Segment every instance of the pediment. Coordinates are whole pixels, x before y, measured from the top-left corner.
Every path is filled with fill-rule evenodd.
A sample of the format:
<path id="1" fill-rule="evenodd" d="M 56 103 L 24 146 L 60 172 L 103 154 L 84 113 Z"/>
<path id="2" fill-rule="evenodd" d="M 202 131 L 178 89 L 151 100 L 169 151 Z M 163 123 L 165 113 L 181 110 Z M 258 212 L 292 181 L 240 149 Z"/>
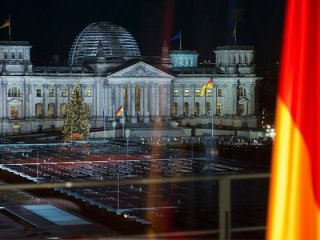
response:
<path id="1" fill-rule="evenodd" d="M 15 98 L 10 100 L 7 102 L 11 105 L 20 105 L 22 102 L 22 100 Z"/>
<path id="2" fill-rule="evenodd" d="M 161 78 L 174 78 L 173 76 L 166 73 L 148 64 L 141 61 L 128 67 L 112 74 L 108 77 L 134 77 L 132 78 L 138 77 L 142 77 Z"/>

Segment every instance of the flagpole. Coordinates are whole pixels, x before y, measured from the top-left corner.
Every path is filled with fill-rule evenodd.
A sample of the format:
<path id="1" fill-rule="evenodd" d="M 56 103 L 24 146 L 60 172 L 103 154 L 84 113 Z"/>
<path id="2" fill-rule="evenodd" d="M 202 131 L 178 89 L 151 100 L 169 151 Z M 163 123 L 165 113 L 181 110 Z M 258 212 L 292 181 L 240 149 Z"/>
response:
<path id="1" fill-rule="evenodd" d="M 180 50 L 182 50 L 182 36 L 181 27 L 180 30 Z"/>
<path id="2" fill-rule="evenodd" d="M 212 122 L 212 135 L 211 133 L 212 137 L 212 140 L 214 135 L 213 119 L 213 108 L 214 102 L 213 91 L 213 87 L 211 90 L 212 99 L 212 103 L 211 112 L 212 112 L 211 116 L 212 120 L 211 118 Z"/>
<path id="3" fill-rule="evenodd" d="M 9 16 L 9 41 L 11 41 L 11 22 L 10 13 Z"/>
<path id="4" fill-rule="evenodd" d="M 235 21 L 234 30 L 234 41 L 235 41 L 234 43 L 236 46 L 237 42 L 237 21 Z"/>
<path id="5" fill-rule="evenodd" d="M 104 139 L 106 139 L 106 122 L 105 113 L 103 109 L 103 114 L 104 128 Z"/>
<path id="6" fill-rule="evenodd" d="M 122 123 L 123 121 L 122 126 L 122 130 L 123 140 L 125 137 L 124 130 L 125 120 L 123 115 L 122 117 Z"/>

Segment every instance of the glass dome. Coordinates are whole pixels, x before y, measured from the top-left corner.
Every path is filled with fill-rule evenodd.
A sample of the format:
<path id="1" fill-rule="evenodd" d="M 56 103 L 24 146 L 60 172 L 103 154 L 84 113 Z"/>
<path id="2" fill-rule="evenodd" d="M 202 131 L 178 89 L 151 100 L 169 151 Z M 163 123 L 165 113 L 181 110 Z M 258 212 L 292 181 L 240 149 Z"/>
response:
<path id="1" fill-rule="evenodd" d="M 69 55 L 68 61 L 69 65 L 74 66 L 80 66 L 84 63 L 85 59 L 96 56 L 97 50 L 100 41 L 102 43 L 105 54 L 106 60 L 113 60 L 118 58 L 127 57 L 133 57 L 140 56 L 140 51 L 138 46 L 135 40 L 131 34 L 124 28 L 120 26 L 113 24 L 109 22 L 99 22 L 97 23 L 93 23 L 86 27 L 75 39 L 70 50 Z"/>

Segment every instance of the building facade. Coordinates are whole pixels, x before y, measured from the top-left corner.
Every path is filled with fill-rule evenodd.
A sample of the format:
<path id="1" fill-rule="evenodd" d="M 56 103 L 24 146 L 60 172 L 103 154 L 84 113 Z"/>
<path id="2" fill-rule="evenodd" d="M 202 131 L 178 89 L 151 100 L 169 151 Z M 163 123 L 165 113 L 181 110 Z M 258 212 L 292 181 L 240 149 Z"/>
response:
<path id="1" fill-rule="evenodd" d="M 90 24 L 78 35 L 73 43 L 69 53 L 69 66 L 63 67 L 40 67 L 32 66 L 30 59 L 30 51 L 31 47 L 28 42 L 16 41 L 0 41 L 0 80 L 1 84 L 0 93 L 0 134 L 4 135 L 8 134 L 36 132 L 48 130 L 60 130 L 63 125 L 66 109 L 72 89 L 76 85 L 80 87 L 84 101 L 90 113 L 90 122 L 92 129 L 112 125 L 116 118 L 115 113 L 119 107 L 123 106 L 124 121 L 134 124 L 167 123 L 174 121 L 181 125 L 209 125 L 213 123 L 218 127 L 226 126 L 239 127 L 256 127 L 258 111 L 258 89 L 260 78 L 255 75 L 254 62 L 254 47 L 231 46 L 219 47 L 214 51 L 216 55 L 216 64 L 209 67 L 199 67 L 198 60 L 198 55 L 197 51 L 178 50 L 170 51 L 165 44 L 162 56 L 150 59 L 140 56 L 140 51 L 133 37 L 123 28 L 107 22 Z M 215 88 L 207 90 L 204 96 L 200 96 L 201 87 L 212 77 Z"/>

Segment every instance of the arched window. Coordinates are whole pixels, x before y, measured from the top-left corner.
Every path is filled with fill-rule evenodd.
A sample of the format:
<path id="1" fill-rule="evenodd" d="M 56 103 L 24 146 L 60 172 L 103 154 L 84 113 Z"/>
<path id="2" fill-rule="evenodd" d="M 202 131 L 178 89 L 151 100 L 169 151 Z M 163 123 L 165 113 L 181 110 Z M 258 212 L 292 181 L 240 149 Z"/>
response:
<path id="1" fill-rule="evenodd" d="M 55 116 L 55 104 L 53 103 L 49 103 L 48 106 L 48 117 L 50 118 L 54 118 Z"/>
<path id="2" fill-rule="evenodd" d="M 188 116 L 189 112 L 189 103 L 187 102 L 185 102 L 183 106 L 183 114 L 184 116 Z"/>
<path id="3" fill-rule="evenodd" d="M 196 101 L 195 106 L 194 112 L 195 116 L 199 116 L 200 108 L 200 104 L 201 103 L 197 102 Z"/>
<path id="4" fill-rule="evenodd" d="M 65 117 L 66 113 L 66 108 L 67 104 L 66 103 L 62 103 L 60 106 L 60 115 L 61 117 Z"/>
<path id="5" fill-rule="evenodd" d="M 42 104 L 40 103 L 36 103 L 35 106 L 35 117 L 38 118 L 42 118 Z"/>
<path id="6" fill-rule="evenodd" d="M 124 86 L 122 90 L 123 94 L 122 96 L 123 98 L 123 111 L 125 111 L 124 115 L 127 115 L 128 113 L 128 86 Z"/>
<path id="7" fill-rule="evenodd" d="M 177 115 L 178 106 L 177 102 L 174 102 L 172 109 L 172 114 L 175 118 Z"/>
<path id="8" fill-rule="evenodd" d="M 15 59 L 15 53 L 13 51 L 11 54 L 11 59 Z"/>
<path id="9" fill-rule="evenodd" d="M 140 87 L 137 85 L 135 88 L 135 112 L 138 113 L 140 112 Z"/>
<path id="10" fill-rule="evenodd" d="M 221 116 L 222 110 L 222 104 L 221 103 L 217 103 L 216 108 L 216 114 L 217 116 Z"/>
<path id="11" fill-rule="evenodd" d="M 238 97 L 242 97 L 246 96 L 246 89 L 242 87 L 239 87 L 238 90 Z"/>
<path id="12" fill-rule="evenodd" d="M 207 102 L 205 106 L 205 111 L 206 115 L 210 115 L 211 111 L 211 103 L 209 102 Z"/>
<path id="13" fill-rule="evenodd" d="M 20 89 L 16 87 L 12 87 L 8 89 L 8 97 L 19 97 L 21 96 L 20 91 Z"/>
<path id="14" fill-rule="evenodd" d="M 22 58 L 22 54 L 23 53 L 19 52 L 19 57 L 20 61 Z"/>
<path id="15" fill-rule="evenodd" d="M 19 113 L 18 112 L 18 107 L 16 106 L 11 106 L 10 109 L 10 117 L 14 119 L 18 118 Z"/>
<path id="16" fill-rule="evenodd" d="M 6 52 L 4 52 L 4 59 L 8 59 L 8 53 Z"/>
<path id="17" fill-rule="evenodd" d="M 239 116 L 244 115 L 245 111 L 245 105 L 243 104 L 238 104 L 238 115 L 241 115 Z"/>

